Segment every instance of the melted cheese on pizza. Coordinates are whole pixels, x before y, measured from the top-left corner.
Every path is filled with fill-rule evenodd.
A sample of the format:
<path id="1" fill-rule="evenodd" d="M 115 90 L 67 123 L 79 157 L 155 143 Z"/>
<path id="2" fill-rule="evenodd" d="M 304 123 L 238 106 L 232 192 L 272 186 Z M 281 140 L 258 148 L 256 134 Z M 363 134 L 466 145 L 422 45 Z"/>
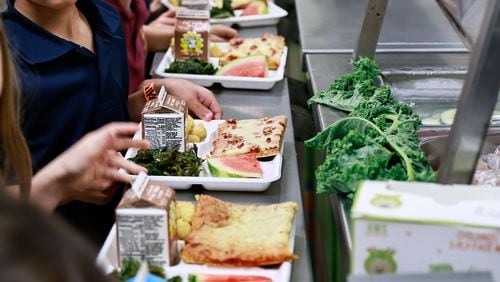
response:
<path id="1" fill-rule="evenodd" d="M 193 229 L 186 240 L 186 244 L 182 254 L 183 261 L 190 263 L 242 266 L 272 265 L 295 258 L 290 251 L 289 238 L 295 213 L 298 208 L 296 203 L 292 202 L 262 206 L 252 205 L 239 205 L 226 202 L 201 194 L 193 221 Z"/>
<path id="2" fill-rule="evenodd" d="M 229 50 L 220 57 L 219 62 L 222 66 L 233 60 L 252 55 L 265 55 L 269 69 L 276 70 L 279 66 L 281 62 L 281 58 L 285 45 L 284 37 L 278 35 L 266 34 L 258 38 L 234 38 L 229 41 Z"/>
<path id="3" fill-rule="evenodd" d="M 256 153 L 258 158 L 273 156 L 279 153 L 281 148 L 287 121 L 287 116 L 277 116 L 269 118 L 267 117 L 259 119 L 239 120 L 227 120 L 223 123 L 219 125 L 217 135 L 213 142 L 213 148 L 210 155 L 214 157 L 229 156 L 250 153 Z"/>

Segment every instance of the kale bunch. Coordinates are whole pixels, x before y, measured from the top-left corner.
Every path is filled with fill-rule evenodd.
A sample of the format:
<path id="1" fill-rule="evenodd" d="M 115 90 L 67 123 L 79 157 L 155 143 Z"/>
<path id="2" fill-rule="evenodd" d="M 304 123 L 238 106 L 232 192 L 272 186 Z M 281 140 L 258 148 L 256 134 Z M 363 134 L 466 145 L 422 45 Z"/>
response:
<path id="1" fill-rule="evenodd" d="M 353 71 L 350 73 L 342 75 L 333 81 L 329 88 L 316 94 L 307 101 L 308 105 L 311 105 L 315 103 L 323 104 L 343 111 L 350 112 L 354 110 L 358 105 L 359 103 L 372 96 L 377 88 L 375 85 L 375 78 L 381 74 L 379 67 L 372 59 L 366 58 L 361 58 L 353 63 Z"/>
<path id="2" fill-rule="evenodd" d="M 152 149 L 145 149 L 139 150 L 136 156 L 130 159 L 134 162 L 145 167 L 148 171 L 148 175 L 175 176 L 199 176 L 201 170 L 200 166 L 204 160 L 197 156 L 196 150 L 195 146 L 187 151 L 183 152 L 178 151 L 179 145 L 172 148 Z"/>
<path id="3" fill-rule="evenodd" d="M 347 117 L 337 121 L 311 139 L 305 142 L 306 147 L 324 149 L 327 153 L 325 162 L 316 169 L 317 193 L 339 193 L 342 199 L 350 203 L 356 190 L 363 180 L 435 181 L 435 176 L 424 153 L 420 147 L 416 134 L 420 127 L 421 121 L 409 104 L 400 102 L 392 97 L 390 89 L 386 86 L 378 87 L 371 85 L 370 90 L 370 95 L 360 96 L 355 106 Z M 380 72 L 379 71 L 363 63 L 365 79 Z M 358 84 L 355 87 L 368 83 L 368 79 Z"/>

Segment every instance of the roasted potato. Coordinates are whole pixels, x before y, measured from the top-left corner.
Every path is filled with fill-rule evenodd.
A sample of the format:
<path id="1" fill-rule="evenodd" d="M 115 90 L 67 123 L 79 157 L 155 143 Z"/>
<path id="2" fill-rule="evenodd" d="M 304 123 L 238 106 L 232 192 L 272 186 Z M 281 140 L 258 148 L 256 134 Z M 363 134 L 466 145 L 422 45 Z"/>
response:
<path id="1" fill-rule="evenodd" d="M 192 129 L 191 134 L 196 135 L 200 137 L 200 141 L 202 141 L 206 138 L 207 134 L 207 132 L 203 124 L 199 123 L 195 125 L 194 124 L 193 131 Z"/>

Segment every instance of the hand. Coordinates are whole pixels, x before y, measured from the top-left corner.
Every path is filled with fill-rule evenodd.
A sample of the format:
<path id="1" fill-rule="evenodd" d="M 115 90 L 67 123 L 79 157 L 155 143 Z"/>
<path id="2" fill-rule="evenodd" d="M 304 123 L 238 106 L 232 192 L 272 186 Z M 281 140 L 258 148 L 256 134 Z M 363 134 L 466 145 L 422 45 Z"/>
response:
<path id="1" fill-rule="evenodd" d="M 207 121 L 214 119 L 222 119 L 222 111 L 214 95 L 210 90 L 186 80 L 169 78 L 171 79 L 155 79 L 154 82 L 158 92 L 161 85 L 165 86 L 167 93 L 182 99 L 186 101 L 189 109 L 197 116 Z"/>
<path id="2" fill-rule="evenodd" d="M 176 9 L 171 9 L 167 11 L 158 16 L 157 18 L 148 24 L 148 26 L 152 27 L 163 28 L 174 27 L 176 22 Z"/>
<path id="3" fill-rule="evenodd" d="M 238 34 L 236 30 L 230 27 L 225 26 L 221 25 L 212 25 L 210 29 L 210 41 L 213 42 L 223 42 L 227 41 L 232 38 L 237 37 L 238 37 Z"/>
<path id="4" fill-rule="evenodd" d="M 85 202 L 97 204 L 105 204 L 112 198 L 116 191 L 116 187 L 112 186 L 113 182 L 121 182 L 126 183 L 131 181 L 131 177 L 117 171 L 121 168 L 125 169 L 131 173 L 136 174 L 142 171 L 146 172 L 146 169 L 130 161 L 124 159 L 119 152 L 131 147 L 140 148 L 145 148 L 149 147 L 149 142 L 141 140 L 132 140 L 129 136 L 134 134 L 138 127 L 136 123 L 112 123 L 88 134 L 44 168 L 45 173 L 51 173 L 59 187 L 60 197 L 59 203 L 63 203 L 78 200 Z"/>

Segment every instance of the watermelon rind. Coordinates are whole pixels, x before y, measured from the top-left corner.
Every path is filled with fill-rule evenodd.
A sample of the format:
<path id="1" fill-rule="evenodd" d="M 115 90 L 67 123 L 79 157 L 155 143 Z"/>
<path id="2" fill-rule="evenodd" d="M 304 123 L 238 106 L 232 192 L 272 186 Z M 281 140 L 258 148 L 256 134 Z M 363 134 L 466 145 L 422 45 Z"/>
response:
<path id="1" fill-rule="evenodd" d="M 237 169 L 227 166 L 222 163 L 220 159 L 216 158 L 212 159 L 207 159 L 208 167 L 210 172 L 212 176 L 218 177 L 241 178 L 261 178 L 262 176 L 261 174 L 256 172 L 252 172 L 238 171 Z"/>
<path id="2" fill-rule="evenodd" d="M 232 61 L 231 61 L 219 69 L 215 74 L 216 75 L 223 76 L 227 73 L 235 68 L 238 68 L 246 64 L 251 63 L 254 61 L 264 64 L 265 68 L 265 72 L 264 77 L 267 77 L 268 75 L 267 71 L 268 69 L 266 57 L 267 56 L 259 54 L 257 55 L 253 55 L 236 59 Z"/>

